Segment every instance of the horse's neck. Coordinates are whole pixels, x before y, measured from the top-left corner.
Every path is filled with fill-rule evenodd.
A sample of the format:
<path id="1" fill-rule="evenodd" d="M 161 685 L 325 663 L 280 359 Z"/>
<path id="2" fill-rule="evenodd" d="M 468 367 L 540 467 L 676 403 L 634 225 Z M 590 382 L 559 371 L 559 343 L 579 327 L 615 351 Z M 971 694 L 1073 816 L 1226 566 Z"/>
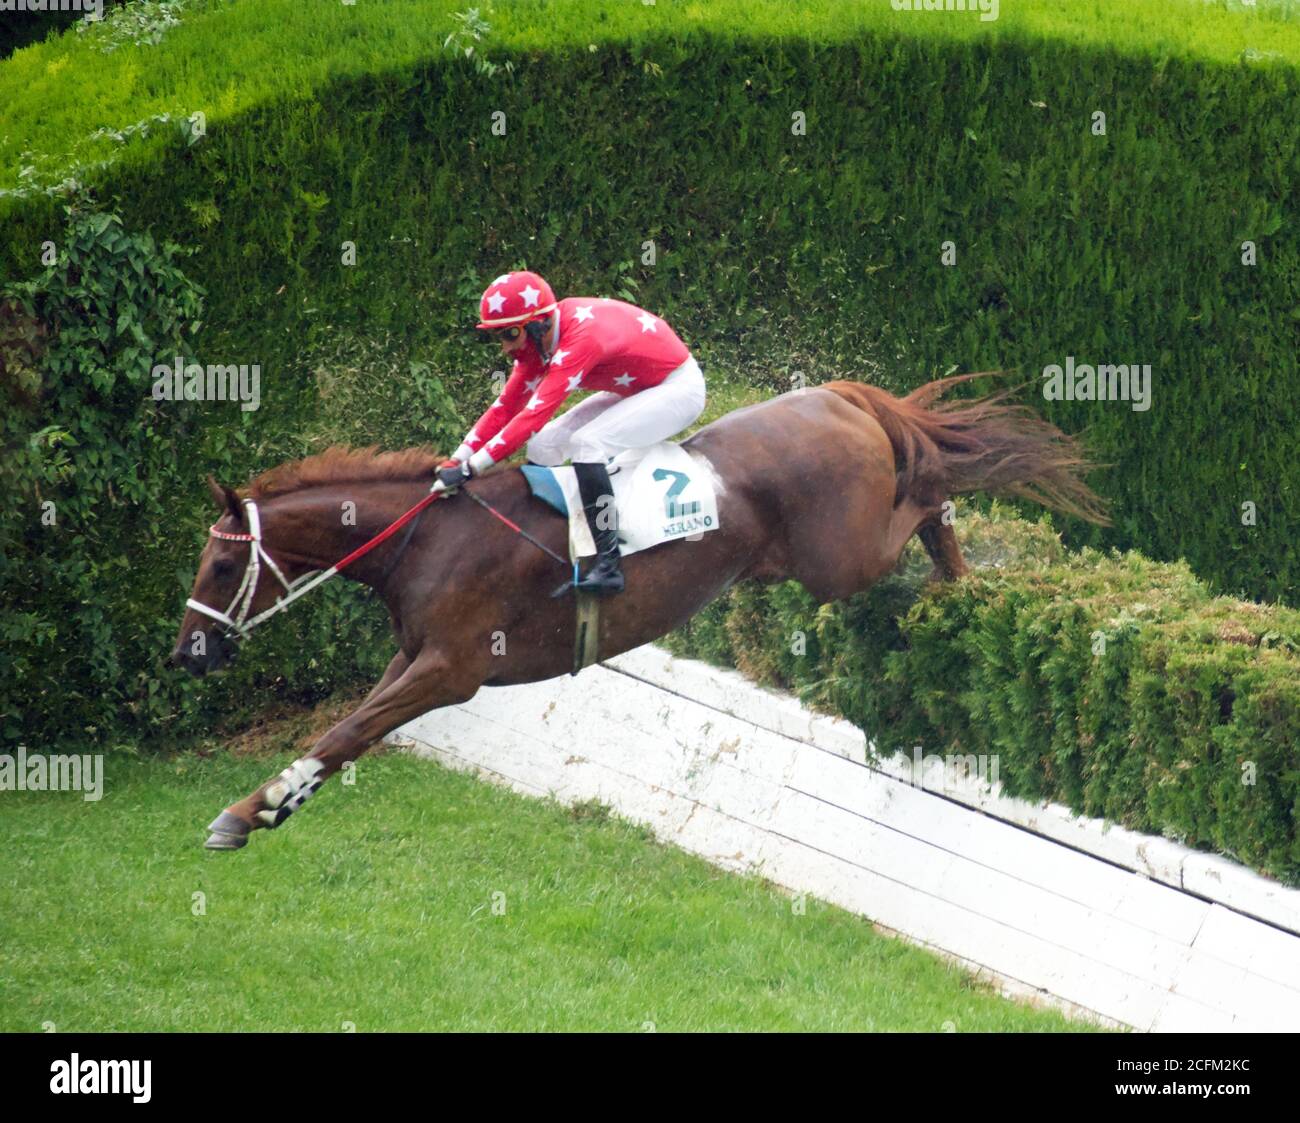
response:
<path id="1" fill-rule="evenodd" d="M 382 532 L 422 497 L 424 491 L 416 485 L 391 481 L 375 481 L 305 489 L 269 500 L 263 512 L 267 549 L 278 559 L 286 559 L 293 576 L 313 570 L 327 569 Z M 344 576 L 378 588 L 407 533 L 404 528 L 342 571 Z"/>

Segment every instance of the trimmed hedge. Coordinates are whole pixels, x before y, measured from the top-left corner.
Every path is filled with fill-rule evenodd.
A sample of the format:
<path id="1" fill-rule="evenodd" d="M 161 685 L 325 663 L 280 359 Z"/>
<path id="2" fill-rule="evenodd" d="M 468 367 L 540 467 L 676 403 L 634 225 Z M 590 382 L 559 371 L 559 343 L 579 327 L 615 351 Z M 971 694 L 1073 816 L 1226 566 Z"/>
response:
<path id="1" fill-rule="evenodd" d="M 1159 564 L 1132 553 L 1066 552 L 1046 523 L 1026 524 L 996 504 L 987 516 L 968 510 L 957 521 L 958 537 L 975 573 L 953 584 L 924 588 L 930 563 L 917 543 L 909 546 L 899 570 L 876 588 L 845 603 L 819 606 L 795 583 L 740 586 L 667 640 L 672 651 L 738 667 L 761 682 L 796 691 L 806 702 L 859 724 L 881 755 L 912 752 L 995 755 L 1006 794 L 1062 802 L 1073 810 L 1223 853 L 1290 884 L 1300 884 L 1300 756 L 1300 611 L 1213 596 L 1183 563 Z"/>
<path id="2" fill-rule="evenodd" d="M 1300 263 L 1294 238 L 1300 119 L 1273 110 L 1296 100 L 1300 29 L 1290 21 L 1196 4 L 1157 11 L 1120 0 L 1010 3 L 996 24 L 833 2 L 676 4 L 575 0 L 502 6 L 477 54 L 515 69 L 488 75 L 441 52 L 454 2 L 304 6 L 293 0 L 192 3 L 158 44 L 98 53 L 91 34 L 42 43 L 0 63 L 2 184 L 29 184 L 0 201 L 0 275 L 42 282 L 41 245 L 67 239 L 59 196 L 42 192 L 78 161 L 102 208 L 120 213 L 128 238 L 146 234 L 195 250 L 181 268 L 206 291 L 205 322 L 189 356 L 201 362 L 261 364 L 263 404 L 254 414 L 209 402 L 169 411 L 119 399 L 121 430 L 143 427 L 168 450 L 137 483 L 147 492 L 133 510 L 116 502 L 133 469 L 107 471 L 47 439 L 68 425 L 74 374 L 6 377 L 7 454 L 25 467 L 0 515 L 0 736 L 37 743 L 80 734 L 103 740 L 185 735 L 272 683 L 307 697 L 374 672 L 388 649 L 381 612 L 346 588 L 267 630 L 224 683 L 195 690 L 162 667 L 210 514 L 201 478 L 212 469 L 227 483 L 345 435 L 356 443 L 446 442 L 492 398 L 491 360 L 447 326 L 464 324 L 484 281 L 510 265 L 541 267 L 560 290 L 628 296 L 669 316 L 711 371 L 730 366 L 764 389 L 858 373 L 899 391 L 952 368 L 1018 367 L 1031 373 L 1065 357 L 1154 363 L 1157 407 L 1146 413 L 1091 402 L 1037 403 L 1068 431 L 1089 425 L 1096 453 L 1116 466 L 1094 484 L 1114 498 L 1119 524 L 1109 540 L 1188 560 L 1205 579 L 1258 595 L 1293 595 L 1300 570 L 1290 548 L 1300 512 L 1289 452 L 1296 418 L 1294 307 Z M 51 535 L 36 527 L 41 496 L 96 515 L 95 551 L 76 521 Z M 50 339 L 123 330 L 114 314 L 89 323 L 89 310 L 43 324 Z M 1242 239 L 1259 240 L 1260 265 L 1236 265 Z M 1093 109 L 1109 112 L 1108 136 L 1088 132 Z M 1241 526 L 1240 502 L 1260 504 L 1259 525 Z M 939 245 L 955 239 L 959 264 L 942 267 Z M 357 265 L 342 265 L 342 242 L 357 243 Z M 31 307 L 47 315 L 50 294 L 35 291 Z M 505 113 L 507 136 L 492 134 L 493 113 Z"/>

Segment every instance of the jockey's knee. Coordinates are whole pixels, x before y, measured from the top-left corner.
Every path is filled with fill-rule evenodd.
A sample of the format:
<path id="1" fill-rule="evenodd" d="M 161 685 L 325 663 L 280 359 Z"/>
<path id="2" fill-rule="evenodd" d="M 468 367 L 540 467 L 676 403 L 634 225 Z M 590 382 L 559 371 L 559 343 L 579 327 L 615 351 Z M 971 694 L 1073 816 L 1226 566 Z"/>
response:
<path id="1" fill-rule="evenodd" d="M 612 454 L 607 446 L 602 442 L 587 440 L 578 437 L 571 442 L 569 450 L 571 460 L 575 463 L 599 463 L 604 464 Z"/>
<path id="2" fill-rule="evenodd" d="M 692 423 L 703 413 L 707 400 L 707 391 L 702 375 L 692 381 L 685 389 L 682 401 L 683 414 L 689 417 L 683 424 L 682 429 Z"/>

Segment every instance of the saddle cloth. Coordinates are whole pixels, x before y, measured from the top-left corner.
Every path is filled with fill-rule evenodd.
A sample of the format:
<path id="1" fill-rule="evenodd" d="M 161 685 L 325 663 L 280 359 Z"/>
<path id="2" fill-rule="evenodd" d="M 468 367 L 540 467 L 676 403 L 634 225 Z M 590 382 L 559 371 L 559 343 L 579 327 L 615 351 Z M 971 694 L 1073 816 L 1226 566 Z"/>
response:
<path id="1" fill-rule="evenodd" d="M 696 536 L 719 528 L 715 475 L 707 460 L 689 453 L 674 442 L 663 441 L 644 448 L 627 450 L 612 459 L 607 466 L 618 516 L 620 553 L 626 555 L 680 538 Z M 575 559 L 595 554 L 595 547 L 583 510 L 576 474 L 572 466 L 523 465 L 522 470 L 534 495 L 568 518 L 571 556 Z"/>

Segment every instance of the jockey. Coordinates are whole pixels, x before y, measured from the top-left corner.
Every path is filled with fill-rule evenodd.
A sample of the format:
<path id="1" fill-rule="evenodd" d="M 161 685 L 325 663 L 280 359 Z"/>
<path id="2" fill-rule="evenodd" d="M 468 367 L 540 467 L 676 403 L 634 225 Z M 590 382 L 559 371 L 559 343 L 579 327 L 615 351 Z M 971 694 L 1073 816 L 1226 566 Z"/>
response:
<path id="1" fill-rule="evenodd" d="M 596 562 L 575 587 L 602 594 L 616 593 L 625 587 L 619 556 L 617 515 L 606 465 L 616 454 L 668 439 L 693 422 L 703 410 L 706 393 L 702 371 L 685 346 L 665 321 L 626 302 L 604 298 L 572 297 L 557 301 L 548 283 L 536 273 L 519 271 L 498 276 L 481 296 L 479 336 L 500 342 L 503 353 L 514 358 L 512 371 L 500 395 L 482 415 L 449 460 L 440 463 L 437 474 L 442 487 L 453 487 L 514 453 L 527 442 L 528 459 L 551 467 L 571 458 L 597 554 Z M 561 403 L 575 390 L 599 391 L 552 421 Z M 570 581 L 552 593 L 557 597 L 576 585 Z"/>

